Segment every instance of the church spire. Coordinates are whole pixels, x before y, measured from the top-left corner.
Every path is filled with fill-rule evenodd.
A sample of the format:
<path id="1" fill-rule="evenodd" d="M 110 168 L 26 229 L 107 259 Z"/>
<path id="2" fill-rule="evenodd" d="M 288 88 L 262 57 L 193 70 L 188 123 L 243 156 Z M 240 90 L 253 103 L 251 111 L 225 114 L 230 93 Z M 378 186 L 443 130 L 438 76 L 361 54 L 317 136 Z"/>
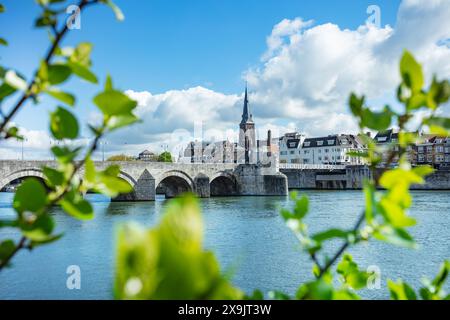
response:
<path id="1" fill-rule="evenodd" d="M 246 83 L 245 91 L 244 104 L 242 117 L 241 124 L 245 124 L 249 120 L 248 99 L 247 85 Z"/>

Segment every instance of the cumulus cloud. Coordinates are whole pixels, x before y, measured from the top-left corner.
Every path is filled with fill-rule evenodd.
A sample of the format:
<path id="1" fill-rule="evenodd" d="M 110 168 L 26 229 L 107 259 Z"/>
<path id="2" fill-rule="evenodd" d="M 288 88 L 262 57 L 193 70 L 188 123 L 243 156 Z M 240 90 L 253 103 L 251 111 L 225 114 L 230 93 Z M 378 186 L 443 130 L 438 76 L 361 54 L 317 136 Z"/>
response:
<path id="1" fill-rule="evenodd" d="M 393 96 L 395 88 L 399 81 L 398 62 L 404 48 L 412 51 L 423 65 L 429 80 L 434 72 L 440 77 L 450 77 L 450 51 L 445 41 L 450 37 L 450 2 L 445 0 L 422 1 L 414 0 L 403 0 L 398 12 L 397 24 L 394 28 L 388 25 L 380 28 L 370 25 L 363 25 L 355 30 L 343 29 L 332 23 L 313 26 L 298 18 L 293 20 L 284 20 L 274 27 L 272 33 L 267 40 L 268 50 L 264 56 L 264 64 L 247 71 L 245 76 L 256 93 L 254 103 L 259 113 L 266 117 L 282 117 L 297 121 L 302 131 L 315 135 L 327 133 L 333 133 L 357 129 L 356 125 L 348 114 L 347 107 L 347 99 L 350 92 L 365 93 L 369 99 L 374 101 Z"/>
<path id="2" fill-rule="evenodd" d="M 373 104 L 394 100 L 395 88 L 399 81 L 398 66 L 399 59 L 404 49 L 410 50 L 423 63 L 428 82 L 434 72 L 441 78 L 450 78 L 450 0 L 403 0 L 399 8 L 395 27 L 387 25 L 380 28 L 365 23 L 353 30 L 344 29 L 334 23 L 316 24 L 312 21 L 301 18 L 285 19 L 274 26 L 266 41 L 267 47 L 258 64 L 248 70 L 243 70 L 243 78 L 248 81 L 250 89 L 250 106 L 261 138 L 265 138 L 265 130 L 270 128 L 275 133 L 283 134 L 288 131 L 298 130 L 309 135 L 318 135 L 356 131 L 356 124 L 348 112 L 347 101 L 350 92 L 365 94 Z M 137 113 L 144 122 L 114 133 L 110 138 L 109 152 L 121 151 L 126 147 L 133 154 L 145 148 L 156 150 L 201 137 L 193 128 L 202 124 L 203 137 L 212 140 L 222 138 L 235 139 L 242 110 L 243 94 L 225 94 L 199 86 L 183 90 L 172 90 L 157 94 L 146 91 L 139 92 L 128 89 L 127 94 L 138 102 Z M 95 121 L 94 113 L 91 118 Z"/>
<path id="3" fill-rule="evenodd" d="M 412 51 L 423 64 L 429 80 L 434 72 L 440 77 L 450 77 L 450 50 L 446 44 L 450 36 L 450 2 L 445 0 L 420 1 L 416 0 L 404 0 L 400 5 L 395 28 L 389 25 L 379 28 L 365 23 L 354 30 L 344 29 L 333 23 L 314 25 L 313 21 L 301 18 L 285 19 L 273 27 L 271 34 L 267 38 L 267 50 L 261 55 L 261 64 L 243 72 L 243 77 L 248 80 L 251 91 L 250 98 L 251 109 L 260 129 L 271 128 L 281 133 L 295 129 L 310 135 L 330 134 L 340 132 L 356 132 L 357 125 L 348 112 L 347 101 L 350 92 L 364 94 L 373 102 L 393 100 L 395 88 L 399 81 L 398 62 L 404 48 Z M 219 130 L 236 129 L 241 114 L 242 95 L 226 95 L 200 87 L 184 90 L 174 90 L 156 95 L 146 92 L 128 91 L 129 95 L 139 101 L 139 112 L 145 123 L 136 130 L 150 135 L 140 134 L 143 140 L 150 141 L 152 135 L 171 131 L 177 128 L 192 129 L 194 121 L 203 121 L 204 126 Z"/>

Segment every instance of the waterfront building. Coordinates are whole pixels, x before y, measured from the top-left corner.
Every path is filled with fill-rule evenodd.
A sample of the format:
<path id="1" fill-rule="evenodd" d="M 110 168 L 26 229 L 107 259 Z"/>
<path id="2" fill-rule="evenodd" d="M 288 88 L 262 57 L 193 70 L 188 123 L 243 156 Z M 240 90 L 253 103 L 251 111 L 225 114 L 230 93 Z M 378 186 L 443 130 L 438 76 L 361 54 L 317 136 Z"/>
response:
<path id="1" fill-rule="evenodd" d="M 417 144 L 417 164 L 427 164 L 439 169 L 440 168 L 446 168 L 450 167 L 450 142 L 448 137 L 428 136 L 421 143 Z"/>
<path id="2" fill-rule="evenodd" d="M 305 139 L 305 135 L 297 132 L 292 133 L 288 133 L 281 137 L 278 142 L 279 144 L 279 159 L 280 163 L 306 163 L 302 160 L 304 159 L 302 151 L 302 146 Z"/>
<path id="3" fill-rule="evenodd" d="M 137 160 L 142 161 L 149 161 L 153 162 L 157 161 L 158 156 L 154 153 L 148 150 L 145 150 L 138 154 Z"/>
<path id="4" fill-rule="evenodd" d="M 349 134 L 338 134 L 334 135 L 330 135 L 325 137 L 309 138 L 304 139 L 301 152 L 302 154 L 302 163 L 307 164 L 313 164 L 360 165 L 365 163 L 364 159 L 357 157 L 353 157 L 348 155 L 349 152 L 361 152 L 365 150 L 364 146 L 356 136 Z"/>

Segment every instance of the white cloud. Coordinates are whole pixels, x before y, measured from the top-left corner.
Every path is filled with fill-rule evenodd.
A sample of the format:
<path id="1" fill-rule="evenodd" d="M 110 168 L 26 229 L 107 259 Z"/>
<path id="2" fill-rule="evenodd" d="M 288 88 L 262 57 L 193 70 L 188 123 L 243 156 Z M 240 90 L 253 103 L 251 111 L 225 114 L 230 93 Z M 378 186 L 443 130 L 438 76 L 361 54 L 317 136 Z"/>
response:
<path id="1" fill-rule="evenodd" d="M 257 127 L 263 136 L 268 127 L 281 133 L 297 129 L 309 135 L 316 135 L 356 131 L 356 124 L 348 112 L 347 101 L 350 92 L 364 93 L 373 103 L 394 101 L 395 90 L 399 81 L 398 64 L 402 51 L 406 49 L 411 50 L 423 65 L 428 81 L 434 72 L 441 78 L 450 78 L 450 49 L 447 44 L 450 37 L 450 0 L 403 0 L 399 8 L 396 25 L 379 28 L 363 24 L 355 30 L 344 29 L 333 23 L 316 25 L 301 18 L 285 19 L 276 25 L 267 39 L 267 50 L 262 54 L 260 64 L 243 72 L 243 77 L 250 83 L 250 105 Z M 134 154 L 145 148 L 157 150 L 164 144 L 172 146 L 178 142 L 194 138 L 194 123 L 202 122 L 205 135 L 209 138 L 218 137 L 222 132 L 224 137 L 235 137 L 242 110 L 242 95 L 228 95 L 198 86 L 184 90 L 172 90 L 158 94 L 128 90 L 127 94 L 138 102 L 137 113 L 144 122 L 113 134 L 107 140 L 111 143 L 107 148 L 109 153 L 119 152 L 125 149 Z M 30 132 L 31 139 L 36 145 L 45 144 L 46 138 Z M 92 114 L 90 118 L 95 120 L 96 115 Z"/>
<path id="2" fill-rule="evenodd" d="M 332 23 L 316 25 L 301 18 L 285 19 L 276 25 L 267 39 L 267 49 L 262 55 L 260 65 L 245 71 L 243 75 L 250 85 L 250 105 L 261 139 L 269 128 L 281 134 L 297 129 L 309 135 L 330 134 L 340 132 L 356 132 L 357 125 L 348 111 L 347 100 L 351 91 L 366 95 L 370 101 L 379 102 L 393 99 L 399 79 L 398 62 L 404 48 L 412 51 L 423 64 L 428 78 L 435 72 L 441 77 L 450 77 L 450 51 L 448 47 L 437 42 L 450 38 L 450 1 L 444 0 L 421 1 L 415 0 L 404 0 L 399 8 L 396 27 L 387 25 L 381 28 L 364 24 L 355 30 L 343 29 Z M 125 137 L 137 143 L 157 146 L 158 140 L 173 144 L 172 130 L 181 129 L 189 131 L 187 139 L 192 139 L 194 123 L 201 121 L 207 138 L 220 136 L 217 131 L 228 137 L 236 136 L 237 125 L 240 119 L 243 95 L 225 95 L 199 86 L 185 90 L 173 90 L 160 94 L 128 90 L 127 94 L 139 102 L 138 114 L 143 118 L 143 123 L 128 129 L 126 134 L 118 133 L 116 138 Z"/>

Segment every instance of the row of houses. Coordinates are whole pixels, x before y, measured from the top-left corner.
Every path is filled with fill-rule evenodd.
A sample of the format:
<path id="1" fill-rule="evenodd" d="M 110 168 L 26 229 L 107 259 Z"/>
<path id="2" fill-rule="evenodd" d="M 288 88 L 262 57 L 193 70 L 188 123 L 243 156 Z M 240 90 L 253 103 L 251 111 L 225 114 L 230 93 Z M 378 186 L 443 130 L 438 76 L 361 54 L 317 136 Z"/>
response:
<path id="1" fill-rule="evenodd" d="M 352 157 L 347 154 L 350 152 L 364 151 L 365 147 L 361 139 L 357 136 L 349 134 L 342 134 L 330 135 L 322 137 L 306 138 L 303 134 L 295 132 L 286 134 L 279 139 L 279 159 L 280 163 L 309 164 L 333 164 L 342 165 L 340 164 L 353 165 L 364 164 L 364 160 L 358 157 Z"/>
<path id="2" fill-rule="evenodd" d="M 445 168 L 450 167 L 450 137 L 440 137 L 435 135 L 421 134 L 420 142 L 407 147 L 407 154 L 410 162 L 414 165 L 423 165 L 425 164 L 430 165 L 436 168 Z M 394 148 L 398 150 L 398 134 L 392 130 L 389 130 L 378 134 L 373 138 L 378 145 L 394 145 Z M 392 163 L 395 166 L 399 160 L 397 156 Z M 388 159 L 383 159 L 384 163 Z"/>

